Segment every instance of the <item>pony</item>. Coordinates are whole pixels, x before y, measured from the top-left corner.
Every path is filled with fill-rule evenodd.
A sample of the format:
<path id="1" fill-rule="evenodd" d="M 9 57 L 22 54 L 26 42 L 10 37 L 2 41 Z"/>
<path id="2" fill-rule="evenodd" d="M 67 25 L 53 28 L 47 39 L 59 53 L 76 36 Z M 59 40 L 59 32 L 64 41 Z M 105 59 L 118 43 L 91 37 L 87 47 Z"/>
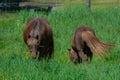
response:
<path id="1" fill-rule="evenodd" d="M 43 59 L 41 58 L 47 59 L 51 58 L 53 54 L 54 50 L 54 46 L 53 33 L 49 23 L 47 19 L 43 18 L 30 18 L 32 19 L 28 19 L 27 24 L 24 30 L 23 34 L 23 38 L 25 43 L 28 47 L 30 52 L 30 55 L 34 58 Z"/>
<path id="2" fill-rule="evenodd" d="M 79 63 L 85 62 L 90 63 L 92 59 L 93 55 L 93 54 L 97 54 L 101 56 L 107 56 L 107 52 L 114 46 L 114 44 L 108 43 L 103 42 L 96 37 L 94 30 L 86 26 L 82 26 L 78 28 L 72 38 L 71 43 L 72 45 L 70 46 L 72 46 L 69 50 L 68 48 L 69 53 L 69 57 L 72 62 L 76 64 Z"/>

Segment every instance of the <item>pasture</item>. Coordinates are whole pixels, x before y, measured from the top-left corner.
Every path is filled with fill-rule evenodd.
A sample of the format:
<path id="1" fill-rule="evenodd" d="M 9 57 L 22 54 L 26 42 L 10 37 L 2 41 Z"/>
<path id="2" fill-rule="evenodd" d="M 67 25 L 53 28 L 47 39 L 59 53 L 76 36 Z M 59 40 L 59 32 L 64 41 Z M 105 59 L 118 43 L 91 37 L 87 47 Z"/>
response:
<path id="1" fill-rule="evenodd" d="M 74 4 L 73 6 L 67 5 L 62 6 L 57 8 L 54 10 L 48 15 L 47 15 L 43 12 L 28 12 L 25 10 L 20 11 L 20 13 L 10 13 L 0 14 L 0 80 L 120 80 L 120 75 L 119 77 L 120 69 L 120 36 L 119 38 L 120 32 L 120 7 L 114 5 L 100 8 L 96 7 L 92 8 L 89 12 L 85 7 L 85 6 L 73 3 Z M 84 64 L 75 65 L 69 60 L 67 48 L 71 48 L 71 40 L 72 36 L 77 28 L 81 26 L 82 25 L 86 25 L 92 28 L 96 33 L 97 37 L 101 40 L 105 42 L 111 43 L 115 43 L 116 45 L 114 49 L 110 52 L 108 57 L 101 57 L 94 55 L 93 58 L 92 62 L 89 64 L 82 63 Z M 53 30 L 54 38 L 54 44 L 55 48 L 54 52 L 54 56 L 51 60 L 47 61 L 41 61 L 35 60 L 30 57 L 28 48 L 27 47 L 23 41 L 23 31 L 26 24 L 27 19 L 31 18 L 34 17 L 42 17 L 47 18 Z"/>

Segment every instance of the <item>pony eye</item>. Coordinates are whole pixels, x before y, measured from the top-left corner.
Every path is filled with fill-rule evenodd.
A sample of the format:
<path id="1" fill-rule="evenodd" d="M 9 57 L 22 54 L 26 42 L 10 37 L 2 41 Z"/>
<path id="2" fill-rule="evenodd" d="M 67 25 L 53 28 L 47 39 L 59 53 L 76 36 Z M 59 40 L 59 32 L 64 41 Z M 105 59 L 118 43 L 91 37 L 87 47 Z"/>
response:
<path id="1" fill-rule="evenodd" d="M 31 38 L 30 34 L 29 36 L 28 34 L 28 38 Z"/>
<path id="2" fill-rule="evenodd" d="M 38 39 L 39 38 L 37 34 L 36 39 Z"/>

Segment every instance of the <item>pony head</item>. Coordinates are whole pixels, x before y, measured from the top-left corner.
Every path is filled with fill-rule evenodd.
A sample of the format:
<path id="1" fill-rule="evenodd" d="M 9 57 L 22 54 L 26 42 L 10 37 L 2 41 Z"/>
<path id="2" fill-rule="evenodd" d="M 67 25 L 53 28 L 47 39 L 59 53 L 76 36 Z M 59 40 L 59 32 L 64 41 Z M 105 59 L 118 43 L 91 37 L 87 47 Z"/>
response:
<path id="1" fill-rule="evenodd" d="M 82 62 L 81 61 L 80 57 L 79 57 L 78 53 L 71 48 L 72 49 L 68 49 L 69 53 L 69 57 L 71 61 L 75 64 Z"/>
<path id="2" fill-rule="evenodd" d="M 29 35 L 28 38 L 27 42 L 30 52 L 31 57 L 36 58 L 37 56 L 37 55 L 39 44 L 38 36 L 34 37 L 34 38 Z"/>

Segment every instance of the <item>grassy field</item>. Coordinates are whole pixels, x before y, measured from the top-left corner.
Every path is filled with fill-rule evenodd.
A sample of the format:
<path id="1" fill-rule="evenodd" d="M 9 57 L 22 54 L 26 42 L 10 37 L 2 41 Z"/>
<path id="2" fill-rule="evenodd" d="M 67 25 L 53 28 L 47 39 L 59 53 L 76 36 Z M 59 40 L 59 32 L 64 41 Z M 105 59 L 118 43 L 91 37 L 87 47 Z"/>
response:
<path id="1" fill-rule="evenodd" d="M 115 6 L 104 8 L 94 8 L 93 7 L 91 11 L 89 11 L 83 6 L 76 5 L 72 6 L 67 5 L 57 8 L 51 12 L 48 16 L 43 13 L 39 12 L 28 12 L 24 10 L 19 13 L 12 13 L 0 14 L 0 80 L 120 80 L 120 75 L 119 77 L 120 71 L 120 36 L 119 38 L 120 32 L 120 7 L 113 7 Z M 77 28 L 81 26 L 82 25 L 86 25 L 94 29 L 98 38 L 105 42 L 114 43 L 116 44 L 115 48 L 109 53 L 109 57 L 105 58 L 93 55 L 93 61 L 89 64 L 83 64 L 75 65 L 69 61 L 67 48 L 71 48 L 71 44 L 70 44 L 72 36 Z M 43 17 L 48 19 L 53 30 L 55 47 L 54 56 L 50 61 L 40 61 L 31 59 L 28 48 L 27 47 L 23 41 L 23 30 L 25 26 L 27 19 L 33 17 Z"/>

